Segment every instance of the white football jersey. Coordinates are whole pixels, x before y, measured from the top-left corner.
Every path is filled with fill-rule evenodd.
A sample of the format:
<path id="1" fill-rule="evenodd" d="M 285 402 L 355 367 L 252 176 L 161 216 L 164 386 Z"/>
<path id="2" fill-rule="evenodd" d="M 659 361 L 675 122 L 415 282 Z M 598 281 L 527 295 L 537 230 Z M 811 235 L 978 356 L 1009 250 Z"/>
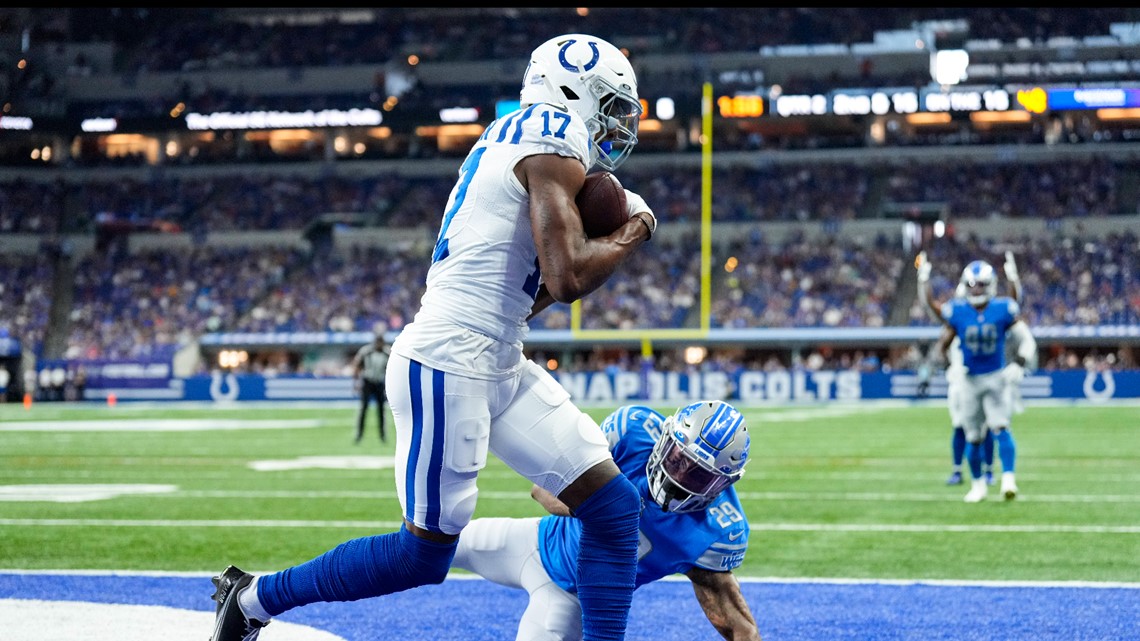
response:
<path id="1" fill-rule="evenodd" d="M 589 141 L 586 125 L 578 115 L 547 104 L 538 104 L 515 111 L 493 122 L 474 145 L 460 169 L 458 180 L 450 195 L 437 238 L 419 312 L 393 343 L 391 350 L 439 370 L 483 378 L 499 378 L 513 374 L 522 365 L 522 343 L 528 331 L 527 321 L 541 281 L 529 210 L 529 196 L 513 171 L 522 158 L 542 154 L 554 154 L 577 159 L 589 169 Z"/>

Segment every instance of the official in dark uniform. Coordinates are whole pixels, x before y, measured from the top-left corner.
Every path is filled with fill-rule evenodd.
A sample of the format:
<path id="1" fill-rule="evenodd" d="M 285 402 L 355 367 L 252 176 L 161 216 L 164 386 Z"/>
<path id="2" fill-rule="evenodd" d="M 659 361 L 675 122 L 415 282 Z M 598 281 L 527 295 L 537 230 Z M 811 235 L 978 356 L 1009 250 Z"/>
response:
<path id="1" fill-rule="evenodd" d="M 384 406 L 386 400 L 385 391 L 385 373 L 391 349 L 386 344 L 382 333 L 377 333 L 373 342 L 362 346 L 355 355 L 353 361 L 353 374 L 360 393 L 361 403 L 357 417 L 355 442 L 359 444 L 363 437 L 367 412 L 370 403 L 375 400 L 377 411 L 380 439 L 386 443 L 385 417 Z"/>

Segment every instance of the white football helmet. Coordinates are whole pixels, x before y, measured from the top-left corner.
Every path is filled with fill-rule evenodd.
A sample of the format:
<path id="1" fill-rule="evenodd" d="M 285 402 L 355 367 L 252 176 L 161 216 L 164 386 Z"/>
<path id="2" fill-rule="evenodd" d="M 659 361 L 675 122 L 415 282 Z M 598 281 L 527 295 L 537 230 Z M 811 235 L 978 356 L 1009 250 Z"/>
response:
<path id="1" fill-rule="evenodd" d="M 986 304 L 997 295 L 997 279 L 995 270 L 987 261 L 975 260 L 968 264 L 963 271 L 959 284 L 964 287 L 967 300 L 972 306 L 979 307 Z"/>
<path id="2" fill-rule="evenodd" d="M 596 166 L 611 172 L 628 157 L 636 143 L 639 118 L 642 110 L 637 91 L 637 84 L 633 68 L 623 53 L 605 40 L 585 34 L 565 34 L 547 41 L 534 50 L 524 76 L 519 100 L 523 106 L 539 103 L 548 103 L 578 114 L 586 123 L 591 138 L 590 169 Z"/>
<path id="3" fill-rule="evenodd" d="M 741 478 L 749 454 L 750 438 L 744 419 L 740 412 L 730 405 L 721 401 L 701 401 L 681 408 L 663 423 L 660 436 L 650 456 L 646 467 L 650 495 L 667 512 L 691 512 L 703 510 L 725 489 Z"/>

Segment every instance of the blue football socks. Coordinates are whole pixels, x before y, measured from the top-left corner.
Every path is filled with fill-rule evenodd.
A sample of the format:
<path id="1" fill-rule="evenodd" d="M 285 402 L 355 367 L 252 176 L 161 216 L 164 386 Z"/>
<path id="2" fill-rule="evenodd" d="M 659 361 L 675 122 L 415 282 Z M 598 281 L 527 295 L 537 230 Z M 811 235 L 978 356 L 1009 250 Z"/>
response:
<path id="1" fill-rule="evenodd" d="M 992 469 L 994 458 L 994 436 L 992 430 L 987 430 L 985 438 L 983 442 L 984 452 L 984 464 L 987 469 Z"/>
<path id="2" fill-rule="evenodd" d="M 1015 461 L 1016 457 L 1016 447 L 1014 439 L 1008 429 L 1002 429 L 997 432 L 996 440 L 998 447 L 998 454 L 1002 464 L 1002 472 L 1014 472 Z"/>
<path id="3" fill-rule="evenodd" d="M 420 539 L 403 526 L 399 531 L 388 534 L 364 537 L 348 541 L 309 561 L 277 573 L 258 577 L 257 595 L 266 612 L 275 616 L 293 608 L 313 602 L 350 601 L 389 594 L 424 585 L 440 583 L 447 577 L 458 543 L 442 544 Z"/>
<path id="4" fill-rule="evenodd" d="M 966 437 L 963 427 L 957 426 L 953 428 L 952 439 L 952 460 L 955 469 L 959 469 L 962 464 L 966 445 Z"/>
<path id="5" fill-rule="evenodd" d="M 969 465 L 971 475 L 973 479 L 980 479 L 982 476 L 982 465 L 983 451 L 982 443 L 970 443 L 968 442 L 965 447 L 965 458 Z"/>
<path id="6" fill-rule="evenodd" d="M 582 503 L 573 514 L 583 522 L 578 561 L 578 597 L 582 608 L 584 641 L 623 640 L 635 584 L 641 500 L 635 488 L 625 476 L 619 474 Z"/>

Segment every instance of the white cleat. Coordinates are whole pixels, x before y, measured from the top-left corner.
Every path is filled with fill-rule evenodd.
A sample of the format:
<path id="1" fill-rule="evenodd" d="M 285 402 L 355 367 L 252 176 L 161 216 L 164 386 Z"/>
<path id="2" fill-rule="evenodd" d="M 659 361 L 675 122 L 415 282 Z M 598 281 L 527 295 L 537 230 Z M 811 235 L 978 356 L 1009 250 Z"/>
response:
<path id="1" fill-rule="evenodd" d="M 1001 492 L 1005 500 L 1009 501 L 1015 499 L 1018 492 L 1018 488 L 1016 484 L 1013 472 L 1003 472 L 1001 479 Z"/>
<path id="2" fill-rule="evenodd" d="M 984 479 L 974 479 L 971 484 L 971 488 L 964 498 L 965 503 L 977 503 L 982 501 L 988 496 L 988 487 Z"/>

